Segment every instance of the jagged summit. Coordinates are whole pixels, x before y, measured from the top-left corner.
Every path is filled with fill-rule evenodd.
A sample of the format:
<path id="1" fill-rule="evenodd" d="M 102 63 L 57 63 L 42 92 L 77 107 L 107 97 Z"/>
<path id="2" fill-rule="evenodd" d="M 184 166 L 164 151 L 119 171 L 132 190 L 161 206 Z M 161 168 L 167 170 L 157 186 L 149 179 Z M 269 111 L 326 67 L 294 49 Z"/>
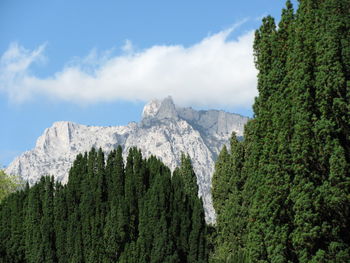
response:
<path id="1" fill-rule="evenodd" d="M 160 121 L 163 120 L 172 120 L 176 121 L 181 119 L 186 121 L 192 125 L 198 127 L 203 132 L 211 136 L 225 136 L 230 135 L 234 130 L 238 136 L 243 136 L 243 129 L 247 119 L 247 117 L 218 110 L 203 110 L 197 111 L 190 107 L 178 107 L 175 105 L 171 96 L 170 96 L 162 100 L 155 99 L 146 104 L 143 110 L 141 123 L 149 125 L 149 121 L 156 120 Z"/>
<path id="2" fill-rule="evenodd" d="M 72 134 L 71 136 L 72 131 L 76 128 L 77 124 L 67 121 L 60 121 L 58 122 L 54 122 L 52 126 L 49 128 L 45 129 L 43 135 L 39 137 L 36 143 L 36 148 L 38 148 L 42 149 L 46 152 L 48 144 L 56 144 L 61 146 L 59 147 L 69 147 L 69 145 L 72 139 Z M 51 142 L 51 138 L 58 138 L 60 139 Z M 60 134 L 59 138 L 57 134 Z"/>
<path id="3" fill-rule="evenodd" d="M 210 190 L 211 186 L 211 179 L 214 169 L 214 162 L 223 145 L 228 143 L 233 130 L 240 136 L 243 134 L 243 127 L 249 118 L 238 115 L 217 110 L 197 111 L 191 108 L 176 107 L 171 97 L 160 100 L 153 100 L 144 106 L 141 123 L 132 122 L 125 126 L 112 126 L 108 127 L 88 126 L 66 121 L 55 122 L 51 127 L 46 129 L 42 135 L 37 140 L 35 148 L 20 155 L 6 169 L 6 173 L 19 175 L 33 185 L 43 175 L 54 175 L 56 179 L 65 183 L 68 178 L 68 172 L 77 154 L 88 151 L 93 147 L 102 149 L 108 153 L 119 145 L 123 146 L 123 155 L 127 155 L 129 149 L 134 146 L 139 147 L 145 157 L 152 155 L 159 157 L 162 161 L 172 169 L 180 164 L 181 153 L 188 153 L 191 158 L 197 177 L 199 188 L 199 193 L 203 198 L 207 221 L 211 222 L 216 218 L 212 205 Z"/>
<path id="4" fill-rule="evenodd" d="M 146 104 L 143 110 L 142 119 L 155 119 L 153 118 L 160 120 L 167 119 L 176 120 L 178 119 L 178 115 L 175 104 L 174 104 L 173 100 L 170 96 L 162 100 L 159 100 L 155 99 L 150 102 Z"/>

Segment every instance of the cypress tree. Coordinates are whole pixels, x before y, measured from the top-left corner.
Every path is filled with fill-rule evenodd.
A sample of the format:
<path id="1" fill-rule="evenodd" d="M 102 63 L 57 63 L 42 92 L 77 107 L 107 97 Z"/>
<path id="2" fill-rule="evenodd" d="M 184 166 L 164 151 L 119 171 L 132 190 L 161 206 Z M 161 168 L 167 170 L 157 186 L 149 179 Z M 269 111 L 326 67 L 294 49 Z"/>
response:
<path id="1" fill-rule="evenodd" d="M 41 223 L 42 210 L 42 206 L 40 198 L 40 189 L 41 185 L 40 182 L 31 188 L 28 195 L 28 199 L 25 220 L 25 243 L 26 261 L 30 263 L 31 262 L 44 262 L 43 248 L 40 225 Z"/>
<path id="2" fill-rule="evenodd" d="M 198 198 L 198 188 L 196 176 L 193 169 L 189 155 L 182 154 L 180 168 L 175 169 L 173 177 L 180 177 L 176 180 L 183 180 L 183 190 L 188 199 L 186 207 L 183 215 L 185 220 L 181 224 L 180 237 L 186 236 L 186 240 L 181 243 L 186 246 L 187 256 L 187 262 L 206 262 L 208 259 L 207 243 L 206 239 L 207 231 L 206 225 L 204 219 L 204 213 L 202 200 Z M 186 220 L 186 216 L 188 216 L 188 220 Z"/>
<path id="3" fill-rule="evenodd" d="M 291 82 L 299 92 L 297 101 L 299 108 L 298 117 L 305 116 L 307 122 L 298 120 L 298 125 L 294 136 L 293 147 L 295 162 L 294 168 L 295 176 L 291 197 L 295 203 L 294 207 L 295 215 L 293 237 L 293 242 L 301 262 L 338 262 L 350 260 L 349 245 L 349 236 L 343 234 L 345 228 L 349 227 L 349 206 L 349 171 L 349 131 L 348 126 L 349 120 L 349 112 L 345 105 L 349 105 L 349 97 L 347 97 L 349 76 L 342 55 L 349 52 L 349 45 L 344 43 L 349 43 L 349 39 L 345 40 L 344 36 L 348 36 L 349 28 L 344 19 L 349 18 L 349 1 L 324 1 L 319 2 L 309 1 L 301 2 L 298 15 L 300 19 L 296 25 L 301 28 L 302 24 L 308 24 L 308 31 L 297 36 L 296 54 L 301 56 L 293 61 L 303 65 L 301 60 L 311 63 L 301 72 L 294 74 Z M 298 81 L 307 78 L 308 83 Z M 339 204 L 344 204 L 341 210 Z M 307 137 L 303 136 L 307 132 Z"/>
<path id="4" fill-rule="evenodd" d="M 23 236 L 24 228 L 23 221 L 25 217 L 25 209 L 27 204 L 28 190 L 28 186 L 25 189 L 15 193 L 13 193 L 6 197 L 0 204 L 0 262 L 25 262 L 25 244 Z"/>
<path id="5" fill-rule="evenodd" d="M 229 183 L 231 175 L 231 163 L 230 156 L 225 145 L 224 145 L 222 150 L 221 150 L 217 160 L 215 164 L 215 171 L 213 175 L 212 182 L 212 189 L 213 203 L 216 213 L 218 218 L 222 212 L 222 209 L 224 205 L 225 201 L 230 193 L 230 188 Z"/>
<path id="6" fill-rule="evenodd" d="M 54 225 L 54 177 L 43 177 L 40 186 L 40 192 L 42 212 L 41 217 L 40 224 L 41 240 L 41 244 L 43 252 L 43 258 L 42 262 L 57 262 L 56 253 L 56 246 L 55 241 L 56 239 Z"/>
<path id="7" fill-rule="evenodd" d="M 257 67 L 259 71 L 258 80 L 259 95 L 254 104 L 255 118 L 245 126 L 244 156 L 242 168 L 234 173 L 235 161 L 240 150 L 235 149 L 237 156 L 231 160 L 226 171 L 230 171 L 231 180 L 225 205 L 219 207 L 217 227 L 218 231 L 217 246 L 214 255 L 237 250 L 237 241 L 230 240 L 230 236 L 236 237 L 241 234 L 235 223 L 247 232 L 240 245 L 245 251 L 243 258 L 232 256 L 232 262 L 238 260 L 252 262 L 349 262 L 349 219 L 349 155 L 349 61 L 349 1 L 327 0 L 302 0 L 296 15 L 289 0 L 282 14 L 278 28 L 271 17 L 263 18 L 263 24 L 256 34 L 254 49 Z M 239 207 L 236 202 L 239 198 L 241 192 L 241 203 L 246 210 L 243 220 L 238 215 Z M 220 178 L 214 180 L 227 182 L 225 170 L 216 172 Z M 225 199 L 217 195 L 213 187 L 214 205 Z M 235 217 L 235 221 L 224 227 L 225 218 Z M 243 188 L 236 187 L 237 178 L 243 179 Z M 225 240 L 229 240 L 226 246 L 220 246 Z"/>
<path id="8" fill-rule="evenodd" d="M 245 179 L 243 176 L 242 169 L 244 158 L 244 152 L 243 143 L 238 141 L 234 133 L 233 132 L 230 142 L 230 152 L 227 152 L 225 145 L 219 157 L 224 153 L 225 155 L 225 159 L 220 159 L 216 162 L 223 162 L 222 166 L 216 165 L 215 173 L 217 177 L 217 184 L 213 184 L 213 189 L 212 189 L 214 201 L 219 198 L 217 193 L 221 191 L 222 184 L 225 184 L 226 194 L 221 196 L 222 203 L 219 209 L 215 206 L 216 211 L 220 211 L 217 214 L 217 222 L 216 227 L 217 235 L 216 239 L 215 250 L 211 258 L 213 262 L 227 261 L 231 262 L 234 258 L 236 259 L 240 257 L 242 262 L 245 255 L 244 248 L 246 236 L 245 228 L 246 230 L 247 213 L 243 196 L 243 191 L 245 183 Z M 222 170 L 221 174 L 217 173 L 218 167 Z M 219 183 L 221 179 L 223 183 Z"/>
<path id="9" fill-rule="evenodd" d="M 54 220 L 55 242 L 56 248 L 56 252 L 57 262 L 64 263 L 68 262 L 67 246 L 67 235 L 68 235 L 67 231 L 68 211 L 67 204 L 66 189 L 60 183 L 56 183 L 55 187 L 54 206 L 54 214 L 53 212 Z"/>
<path id="10" fill-rule="evenodd" d="M 128 207 L 128 217 L 129 225 L 128 229 L 129 231 L 128 236 L 128 240 L 135 240 L 137 236 L 138 228 L 137 230 L 138 222 L 138 204 L 137 195 L 138 197 L 137 188 L 137 180 L 136 176 L 138 171 L 134 170 L 135 166 L 134 165 L 137 148 L 131 148 L 128 155 L 125 170 L 125 201 Z"/>
<path id="11" fill-rule="evenodd" d="M 24 190 L 9 195 L 0 204 L 0 262 L 198 262 L 205 262 L 207 257 L 206 244 L 206 229 L 202 204 L 197 196 L 198 188 L 195 181 L 196 177 L 192 169 L 191 162 L 187 157 L 183 157 L 184 164 L 172 178 L 170 169 L 153 156 L 145 160 L 138 149 L 134 148 L 130 150 L 125 171 L 121 148 L 110 153 L 105 164 L 103 150 L 93 149 L 88 153 L 78 155 L 69 173 L 69 180 L 65 186 L 54 182 L 53 177 L 44 177 L 32 187 L 27 186 Z"/>

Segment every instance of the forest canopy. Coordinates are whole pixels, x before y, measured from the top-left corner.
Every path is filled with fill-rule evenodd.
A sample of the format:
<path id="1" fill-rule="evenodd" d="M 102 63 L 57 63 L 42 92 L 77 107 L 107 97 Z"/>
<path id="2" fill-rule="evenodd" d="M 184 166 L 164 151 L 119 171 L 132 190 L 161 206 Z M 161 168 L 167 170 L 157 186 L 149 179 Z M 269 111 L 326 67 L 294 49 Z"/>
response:
<path id="1" fill-rule="evenodd" d="M 0 205 L 0 262 L 146 262 L 207 262 L 208 253 L 206 239 L 206 227 L 202 202 L 198 197 L 198 187 L 189 157 L 183 155 L 181 165 L 172 175 L 170 169 L 154 156 L 144 160 L 139 149 L 131 148 L 124 165 L 121 146 L 108 155 L 106 159 L 102 149 L 97 150 L 93 149 L 88 153 L 78 155 L 69 173 L 69 182 L 65 185 L 55 182 L 53 177 L 42 177 L 40 181 L 31 187 L 27 186 L 22 190 L 8 196 Z"/>

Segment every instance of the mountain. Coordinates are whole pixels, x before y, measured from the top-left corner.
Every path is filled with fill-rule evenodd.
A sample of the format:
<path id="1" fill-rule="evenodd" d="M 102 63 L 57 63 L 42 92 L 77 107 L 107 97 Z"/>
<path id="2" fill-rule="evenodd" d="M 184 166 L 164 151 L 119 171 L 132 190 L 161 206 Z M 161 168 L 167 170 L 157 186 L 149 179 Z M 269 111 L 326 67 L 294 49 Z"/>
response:
<path id="1" fill-rule="evenodd" d="M 131 122 L 126 126 L 112 126 L 108 127 L 88 126 L 66 121 L 56 122 L 38 138 L 35 148 L 20 155 L 6 169 L 6 173 L 20 176 L 31 184 L 37 182 L 42 175 L 53 175 L 56 179 L 65 183 L 68 178 L 68 172 L 77 154 L 82 152 L 89 151 L 92 147 L 101 148 L 107 153 L 119 145 L 123 146 L 123 156 L 127 155 L 129 148 L 134 146 L 139 147 L 145 157 L 154 155 L 158 157 L 173 170 L 180 164 L 181 153 L 185 153 L 190 155 L 196 175 L 199 188 L 199 194 L 203 199 L 207 222 L 214 222 L 215 216 L 210 193 L 211 179 L 214 169 L 214 163 L 223 145 L 228 144 L 231 133 L 235 131 L 238 136 L 243 136 L 243 127 L 249 118 L 239 115 L 216 110 L 198 111 L 191 108 L 176 107 L 172 99 L 169 97 L 162 100 L 153 100 L 144 107 L 140 123 Z"/>

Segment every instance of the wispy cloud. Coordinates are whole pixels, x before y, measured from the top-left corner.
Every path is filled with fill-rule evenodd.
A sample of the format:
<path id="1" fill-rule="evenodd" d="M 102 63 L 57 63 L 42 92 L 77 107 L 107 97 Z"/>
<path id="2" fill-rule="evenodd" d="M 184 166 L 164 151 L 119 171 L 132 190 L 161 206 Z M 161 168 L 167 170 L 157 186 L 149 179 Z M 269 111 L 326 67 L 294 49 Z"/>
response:
<path id="1" fill-rule="evenodd" d="M 31 83 L 28 83 L 28 79 L 31 75 L 29 69 L 33 63 L 45 60 L 45 58 L 42 54 L 45 48 L 46 44 L 41 45 L 36 49 L 31 51 L 26 49 L 22 47 L 16 43 L 12 43 L 9 47 L 7 51 L 1 56 L 0 61 L 0 89 L 6 92 L 9 96 L 11 100 L 18 101 L 20 102 L 29 98 L 32 94 L 35 89 L 36 88 L 31 86 Z"/>
<path id="2" fill-rule="evenodd" d="M 85 58 L 75 58 L 65 65 L 62 69 L 51 76 L 44 78 L 37 77 L 30 69 L 33 63 L 44 59 L 45 43 L 34 50 L 28 50 L 15 43 L 10 45 L 8 49 L 0 59 L 0 91 L 5 92 L 12 100 L 20 103 L 38 95 L 42 95 L 57 99 L 83 104 L 117 100 L 135 101 L 136 100 L 147 101 L 153 98 L 158 98 L 171 95 L 177 103 L 184 105 L 209 106 L 250 106 L 257 93 L 256 86 L 256 76 L 257 72 L 254 67 L 252 46 L 253 40 L 253 32 L 248 32 L 235 39 L 229 39 L 230 34 L 234 31 L 234 27 L 209 36 L 194 45 L 187 47 L 180 45 L 156 45 L 143 50 L 135 50 L 131 41 L 127 40 L 122 48 L 123 54 L 116 56 L 111 56 L 111 52 L 107 51 L 100 54 L 95 50 L 91 51 Z"/>

